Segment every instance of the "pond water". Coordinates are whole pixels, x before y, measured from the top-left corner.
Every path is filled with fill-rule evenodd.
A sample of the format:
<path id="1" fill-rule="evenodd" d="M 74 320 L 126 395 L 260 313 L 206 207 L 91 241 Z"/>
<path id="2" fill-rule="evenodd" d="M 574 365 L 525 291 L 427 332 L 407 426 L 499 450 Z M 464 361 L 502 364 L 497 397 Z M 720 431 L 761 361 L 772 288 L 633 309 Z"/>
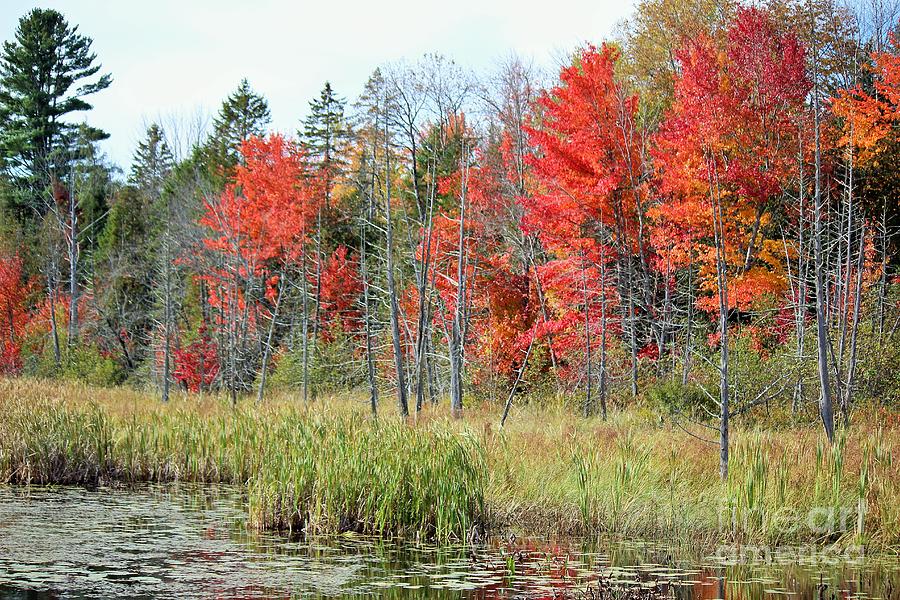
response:
<path id="1" fill-rule="evenodd" d="M 765 598 L 900 598 L 900 562 L 897 557 L 832 554 L 807 548 L 782 548 L 779 552 L 719 551 L 705 557 L 694 550 L 649 543 L 563 541 L 498 539 L 483 545 L 433 546 L 346 536 L 301 540 L 247 531 L 245 505 L 237 490 L 220 487 L 147 487 L 138 489 L 22 488 L 0 486 L 0 599 L 101 598 L 241 598 L 252 599 L 364 597 L 423 598 L 597 598 L 598 587 L 615 590 L 616 597 L 761 599 Z"/>

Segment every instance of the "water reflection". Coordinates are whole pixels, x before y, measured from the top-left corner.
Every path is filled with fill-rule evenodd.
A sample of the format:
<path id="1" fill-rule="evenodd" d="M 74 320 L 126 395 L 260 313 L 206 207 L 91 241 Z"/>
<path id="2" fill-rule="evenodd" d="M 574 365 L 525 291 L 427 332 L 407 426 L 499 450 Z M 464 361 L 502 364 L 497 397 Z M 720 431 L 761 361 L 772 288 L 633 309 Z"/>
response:
<path id="1" fill-rule="evenodd" d="M 348 536 L 309 540 L 249 532 L 245 526 L 246 506 L 238 490 L 222 487 L 148 487 L 137 490 L 61 488 L 21 489 L 0 486 L 0 599 L 102 598 L 244 598 L 248 599 L 362 597 L 413 598 L 590 598 L 603 597 L 754 600 L 764 598 L 895 598 L 900 592 L 900 563 L 896 557 L 842 557 L 809 552 L 770 553 L 746 564 L 755 554 L 723 552 L 704 557 L 694 549 L 644 543 L 496 539 L 485 545 L 437 547 Z"/>

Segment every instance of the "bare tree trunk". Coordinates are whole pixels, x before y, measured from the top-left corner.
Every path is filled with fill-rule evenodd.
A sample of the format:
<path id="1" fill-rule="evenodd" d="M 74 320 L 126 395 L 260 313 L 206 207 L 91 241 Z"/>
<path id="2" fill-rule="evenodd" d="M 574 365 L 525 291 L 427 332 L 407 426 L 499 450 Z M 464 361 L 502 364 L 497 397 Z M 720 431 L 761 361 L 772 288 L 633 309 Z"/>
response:
<path id="1" fill-rule="evenodd" d="M 302 382 L 303 398 L 304 402 L 308 402 L 309 398 L 309 318 L 307 268 L 306 252 L 304 248 L 302 259 L 302 337 Z"/>
<path id="2" fill-rule="evenodd" d="M 50 303 L 50 314 L 51 336 L 53 345 L 55 365 L 58 370 L 61 366 L 61 352 L 58 327 L 56 315 L 56 289 L 55 276 L 51 273 L 56 271 L 55 260 L 51 260 L 51 265 L 48 269 L 48 295 Z"/>
<path id="3" fill-rule="evenodd" d="M 877 328 L 879 342 L 883 344 L 884 336 L 885 312 L 887 290 L 888 244 L 887 202 L 885 201 L 882 212 L 881 227 L 881 244 L 882 248 L 881 265 L 881 274 L 879 284 L 877 319 Z"/>
<path id="4" fill-rule="evenodd" d="M 845 426 L 849 426 L 849 415 L 852 402 L 852 395 L 857 363 L 857 345 L 862 296 L 862 285 L 865 250 L 865 232 L 863 224 L 861 223 L 859 235 L 859 243 L 856 270 L 856 278 L 854 294 L 854 302 L 850 340 L 850 353 L 843 400 L 841 404 L 842 414 Z"/>
<path id="5" fill-rule="evenodd" d="M 163 243 L 164 295 L 164 309 L 163 307 L 164 329 L 163 375 L 161 400 L 168 403 L 170 395 L 170 388 L 171 340 L 171 327 L 172 315 L 171 304 L 172 300 L 171 287 L 171 278 L 170 243 L 168 235 L 168 223 Z M 201 386 L 202 384 L 203 370 L 201 366 Z"/>
<path id="6" fill-rule="evenodd" d="M 714 231 L 714 238 L 716 254 L 716 270 L 718 293 L 720 348 L 719 381 L 720 425 L 720 477 L 723 481 L 727 480 L 729 467 L 730 403 L 729 370 L 727 269 L 725 254 L 724 222 L 719 191 L 718 167 L 714 156 L 707 156 Z"/>
<path id="7" fill-rule="evenodd" d="M 372 177 L 364 215 L 361 220 L 360 249 L 360 270 L 363 288 L 365 342 L 366 348 L 366 361 L 369 391 L 369 399 L 370 409 L 373 416 L 377 416 L 378 392 L 374 360 L 373 338 L 371 318 L 370 289 L 367 255 L 367 233 L 369 224 L 373 219 L 373 214 L 375 191 L 375 176 L 376 154 L 375 148 L 373 144 L 372 155 Z"/>
<path id="8" fill-rule="evenodd" d="M 74 190 L 70 189 L 67 194 L 68 198 L 68 255 L 70 267 L 69 276 L 69 288 L 70 300 L 68 336 L 67 344 L 70 348 L 77 344 L 79 332 L 79 325 L 78 304 L 79 296 L 78 275 L 80 252 L 78 222 L 77 201 Z"/>
<path id="9" fill-rule="evenodd" d="M 592 384 L 592 366 L 590 324 L 589 311 L 589 297 L 587 287 L 587 283 L 584 252 L 581 253 L 581 268 L 584 309 L 583 307 L 584 319 L 585 345 L 586 369 L 586 395 L 583 407 L 583 413 L 584 417 L 590 416 L 593 411 Z"/>
<path id="10" fill-rule="evenodd" d="M 634 301 L 634 292 L 633 290 L 634 282 L 633 261 L 629 255 L 626 259 L 628 263 L 628 305 L 630 325 L 629 329 L 630 349 L 631 394 L 634 399 L 637 395 L 638 387 L 637 383 L 638 377 L 637 342 L 637 318 Z"/>
<path id="11" fill-rule="evenodd" d="M 464 143 L 463 152 L 463 160 L 467 162 L 462 167 L 462 176 L 460 198 L 459 231 L 457 253 L 457 295 L 450 339 L 451 371 L 450 376 L 451 412 L 455 418 L 461 418 L 463 407 L 463 387 L 464 339 L 464 326 L 466 297 L 465 240 L 465 220 L 468 160 Z"/>
<path id="12" fill-rule="evenodd" d="M 833 442 L 833 405 L 828 362 L 828 349 L 829 343 L 825 307 L 825 294 L 827 293 L 823 275 L 824 263 L 822 220 L 823 201 L 822 192 L 821 153 L 817 50 L 814 43 L 813 48 L 813 81 L 814 85 L 813 96 L 815 147 L 815 166 L 813 243 L 814 249 L 817 333 L 817 357 L 820 386 L 819 411 L 828 441 Z"/>
<path id="13" fill-rule="evenodd" d="M 321 246 L 322 226 L 322 209 L 320 206 L 317 213 L 317 219 L 315 245 L 316 264 L 315 265 L 315 298 L 313 310 L 313 316 L 311 348 L 311 353 L 314 360 L 316 359 L 320 316 L 321 292 L 322 261 L 323 259 Z M 313 389 L 314 400 L 317 392 Z"/>
<path id="14" fill-rule="evenodd" d="M 435 362 L 432 358 L 435 356 L 434 343 L 430 337 L 426 340 L 427 346 L 427 352 L 430 358 L 427 362 L 427 370 L 429 399 L 432 405 L 436 405 L 438 401 L 438 383 Z"/>
<path id="15" fill-rule="evenodd" d="M 238 270 L 234 267 L 234 278 L 232 294 L 229 304 L 232 313 L 231 322 L 229 328 L 229 335 L 230 381 L 230 395 L 232 407 L 236 407 L 237 403 L 237 377 L 238 329 L 239 325 L 238 312 L 238 302 L 237 302 L 239 286 L 238 281 Z"/>
<path id="16" fill-rule="evenodd" d="M 804 236 L 805 229 L 804 224 L 806 216 L 803 146 L 802 147 L 803 136 L 799 135 L 799 206 L 798 227 L 797 282 L 795 305 L 796 355 L 798 364 L 802 364 L 805 352 L 806 319 L 807 309 L 807 277 L 808 263 L 805 259 Z M 804 380 L 802 370 L 798 370 L 792 402 L 792 413 L 797 413 L 804 395 L 803 384 Z"/>
<path id="17" fill-rule="evenodd" d="M 607 355 L 606 349 L 607 339 L 607 309 L 606 286 L 606 261 L 605 256 L 601 256 L 600 269 L 601 279 L 600 283 L 601 287 L 601 339 L 600 352 L 599 375 L 599 391 L 602 419 L 606 421 L 607 415 L 607 367 L 606 363 Z"/>
<path id="18" fill-rule="evenodd" d="M 622 157 L 626 162 L 630 183 L 630 189 L 634 202 L 638 219 L 637 246 L 643 276 L 641 286 L 644 305 L 649 306 L 652 301 L 650 287 L 650 273 L 644 248 L 644 211 L 638 190 L 638 183 L 635 177 L 631 152 L 631 140 L 633 136 L 633 123 L 625 117 L 625 97 L 619 93 L 617 123 L 622 135 Z M 628 305 L 630 325 L 631 394 L 633 398 L 637 396 L 638 386 L 637 329 L 637 317 L 634 299 L 635 287 L 635 271 L 631 248 L 624 225 L 621 221 L 624 217 L 620 208 L 618 218 L 621 244 L 623 253 L 626 257 L 628 269 Z"/>
<path id="19" fill-rule="evenodd" d="M 422 240 L 425 250 L 418 272 L 417 288 L 418 296 L 418 309 L 415 368 L 416 413 L 422 409 L 424 402 L 426 380 L 429 376 L 428 343 L 430 336 L 430 313 L 427 301 L 429 279 L 428 275 L 431 261 L 431 240 L 433 229 L 433 216 L 434 198 L 436 190 L 433 184 L 427 200 L 427 208 L 423 226 L 424 231 Z"/>
<path id="20" fill-rule="evenodd" d="M 286 287 L 286 278 L 285 271 L 283 268 L 280 274 L 279 287 L 273 312 L 267 335 L 266 343 L 263 350 L 263 355 L 260 373 L 260 381 L 257 394 L 257 404 L 262 402 L 267 374 L 268 364 L 272 348 L 274 332 L 276 326 L 283 294 Z"/>
<path id="21" fill-rule="evenodd" d="M 659 362 L 658 375 L 661 376 L 664 374 L 663 365 L 665 364 L 662 358 L 668 354 L 668 346 L 669 332 L 671 327 L 672 313 L 672 285 L 669 283 L 673 281 L 670 256 L 667 252 L 666 261 L 663 306 L 663 313 L 659 328 L 658 346 L 659 354 Z M 671 353 L 672 359 L 670 377 L 674 379 L 675 357 L 676 353 L 674 349 Z"/>
<path id="22" fill-rule="evenodd" d="M 393 251 L 393 231 L 391 211 L 391 187 L 390 154 L 387 123 L 385 121 L 385 172 L 386 190 L 384 206 L 386 221 L 386 250 L 388 291 L 390 298 L 390 314 L 392 334 L 392 342 L 396 373 L 398 408 L 401 416 L 405 418 L 409 415 L 404 359 L 401 346 L 400 317 L 394 270 Z"/>
<path id="23" fill-rule="evenodd" d="M 687 314 L 687 319 L 685 336 L 682 378 L 682 385 L 687 385 L 689 378 L 691 367 L 693 307 L 694 300 L 693 297 L 693 255 L 691 254 L 690 262 L 688 266 L 688 274 L 687 287 L 688 291 Z"/>

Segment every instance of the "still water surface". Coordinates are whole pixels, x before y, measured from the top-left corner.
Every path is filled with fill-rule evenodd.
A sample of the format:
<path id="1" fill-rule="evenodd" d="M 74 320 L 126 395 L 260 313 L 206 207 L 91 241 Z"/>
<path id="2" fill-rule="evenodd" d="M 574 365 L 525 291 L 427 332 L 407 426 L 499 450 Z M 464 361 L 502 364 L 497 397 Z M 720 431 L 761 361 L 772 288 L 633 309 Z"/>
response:
<path id="1" fill-rule="evenodd" d="M 237 490 L 220 487 L 149 487 L 137 489 L 19 488 L 0 486 L 0 600 L 68 598 L 243 598 L 248 599 L 360 597 L 423 598 L 583 598 L 585 589 L 600 580 L 626 591 L 655 590 L 665 598 L 743 599 L 786 598 L 900 598 L 900 560 L 896 557 L 866 557 L 831 554 L 795 548 L 748 563 L 725 551 L 705 556 L 695 549 L 647 543 L 526 540 L 495 540 L 487 545 L 438 547 L 349 536 L 301 540 L 247 531 L 245 505 Z"/>

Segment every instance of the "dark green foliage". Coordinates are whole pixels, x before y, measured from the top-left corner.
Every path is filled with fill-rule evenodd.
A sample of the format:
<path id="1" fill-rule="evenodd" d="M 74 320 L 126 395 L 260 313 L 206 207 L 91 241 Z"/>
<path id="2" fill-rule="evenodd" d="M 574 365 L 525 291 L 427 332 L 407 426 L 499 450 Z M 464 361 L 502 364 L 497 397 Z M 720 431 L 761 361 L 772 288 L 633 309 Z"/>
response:
<path id="1" fill-rule="evenodd" d="M 41 197 L 51 173 L 66 173 L 76 139 L 92 142 L 108 137 L 106 133 L 96 128 L 71 123 L 64 118 L 73 113 L 87 111 L 92 107 L 84 98 L 108 87 L 112 81 L 108 73 L 95 78 L 102 66 L 94 63 L 96 56 L 91 50 L 92 39 L 78 34 L 78 26 L 70 27 L 63 15 L 53 9 L 35 9 L 20 19 L 14 41 L 4 42 L 0 70 L 0 122 L 3 128 L 0 134 L 0 154 L 5 172 L 16 182 L 15 193 L 5 196 L 6 203 L 21 220 L 32 218 L 32 211 L 44 212 Z"/>
<path id="2" fill-rule="evenodd" d="M 698 385 L 692 384 L 684 385 L 677 381 L 665 381 L 651 385 L 647 389 L 646 396 L 652 408 L 662 413 L 670 415 L 681 415 L 704 420 L 708 419 L 716 415 L 717 405 Z"/>
<path id="3" fill-rule="evenodd" d="M 477 142 L 466 129 L 464 117 L 451 116 L 449 121 L 431 126 L 423 138 L 421 149 L 417 155 L 418 169 L 421 174 L 421 184 L 420 196 L 424 197 L 428 185 L 438 186 L 440 181 L 459 172 L 461 161 L 465 158 L 470 159 Z M 460 200 L 455 196 L 449 197 L 440 194 L 438 198 L 441 208 L 448 208 L 457 205 Z"/>
<path id="4" fill-rule="evenodd" d="M 104 279 L 97 284 L 97 303 L 103 325 L 124 367 L 130 371 L 141 362 L 146 352 L 147 336 L 152 325 L 152 311 L 154 304 L 152 277 L 155 271 L 156 239 L 152 231 L 154 225 L 152 214 L 139 191 L 134 186 L 126 186 L 119 191 L 114 200 L 101 238 L 98 264 L 105 274 Z"/>
<path id="5" fill-rule="evenodd" d="M 238 163 L 240 146 L 242 142 L 252 136 L 264 135 L 271 118 L 267 100 L 252 89 L 247 79 L 243 78 L 236 90 L 225 99 L 213 123 L 213 132 L 204 149 L 204 160 L 212 177 L 218 178 L 227 173 Z"/>
<path id="6" fill-rule="evenodd" d="M 298 132 L 303 148 L 323 179 L 324 202 L 319 220 L 320 238 L 317 243 L 318 250 L 326 254 L 341 244 L 352 246 L 356 242 L 353 210 L 347 211 L 346 201 L 353 198 L 341 198 L 336 200 L 332 198 L 335 186 L 346 175 L 348 150 L 351 132 L 344 115 L 346 101 L 335 94 L 329 82 L 326 82 L 319 98 L 309 102 L 310 113 L 303 122 L 303 130 Z"/>
<path id="7" fill-rule="evenodd" d="M 116 169 L 108 164 L 91 137 L 90 131 L 84 127 L 80 127 L 77 133 L 69 167 L 69 184 L 77 199 L 79 214 L 79 234 L 81 241 L 82 262 L 88 261 L 96 250 L 105 225 L 111 198 L 117 185 L 113 180 L 114 173 Z"/>
<path id="8" fill-rule="evenodd" d="M 159 278 L 162 236 L 168 219 L 166 201 L 164 194 L 166 182 L 174 166 L 174 160 L 158 126 L 154 124 L 148 128 L 146 139 L 139 144 L 135 154 L 128 185 L 121 188 L 112 203 L 100 241 L 98 264 L 105 276 L 96 283 L 97 304 L 103 330 L 122 367 L 130 372 L 134 371 L 146 357 L 155 314 L 156 298 L 154 281 Z"/>
<path id="9" fill-rule="evenodd" d="M 344 154 L 350 137 L 350 132 L 344 117 L 345 100 L 336 96 L 330 84 L 326 82 L 319 98 L 309 102 L 310 113 L 303 122 L 303 130 L 301 134 L 304 148 L 310 156 L 318 160 L 327 171 L 329 177 L 333 178 L 338 175 L 345 164 Z"/>
<path id="10" fill-rule="evenodd" d="M 166 179 L 171 172 L 175 165 L 175 160 L 160 127 L 154 123 L 147 129 L 145 141 L 140 142 L 133 159 L 129 181 L 150 198 L 155 199 L 162 195 Z"/>

